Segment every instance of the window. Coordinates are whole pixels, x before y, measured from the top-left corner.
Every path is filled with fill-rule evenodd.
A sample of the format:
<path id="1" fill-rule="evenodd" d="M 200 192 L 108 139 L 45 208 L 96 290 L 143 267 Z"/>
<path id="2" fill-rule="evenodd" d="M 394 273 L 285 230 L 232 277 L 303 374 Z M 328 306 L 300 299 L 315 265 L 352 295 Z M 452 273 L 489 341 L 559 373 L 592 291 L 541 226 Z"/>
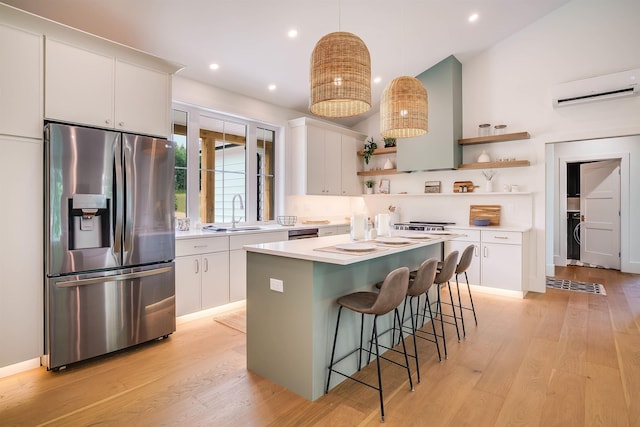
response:
<path id="1" fill-rule="evenodd" d="M 175 216 L 178 218 L 183 218 L 187 216 L 187 148 L 186 144 L 187 140 L 187 113 L 183 111 L 173 110 L 173 128 L 172 139 L 175 144 Z"/>
<path id="2" fill-rule="evenodd" d="M 258 127 L 256 135 L 256 184 L 257 190 L 256 194 L 257 214 L 257 220 L 262 221 L 274 218 L 273 208 L 274 206 L 274 172 L 275 168 L 274 163 L 274 145 L 275 131 L 268 129 Z"/>
<path id="3" fill-rule="evenodd" d="M 204 223 L 231 223 L 234 219 L 238 222 L 269 221 L 275 219 L 275 151 L 276 129 L 263 124 L 215 113 L 194 107 L 181 106 L 174 111 L 173 138 L 176 143 L 176 216 L 186 216 Z"/>

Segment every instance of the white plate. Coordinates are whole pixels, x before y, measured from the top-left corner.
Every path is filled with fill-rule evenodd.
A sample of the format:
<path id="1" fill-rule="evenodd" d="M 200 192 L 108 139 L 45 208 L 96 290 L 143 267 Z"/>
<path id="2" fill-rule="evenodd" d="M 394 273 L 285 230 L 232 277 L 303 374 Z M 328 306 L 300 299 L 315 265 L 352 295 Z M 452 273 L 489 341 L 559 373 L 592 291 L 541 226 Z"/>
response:
<path id="1" fill-rule="evenodd" d="M 433 236 L 428 234 L 421 233 L 417 233 L 413 234 L 407 234 L 400 237 L 402 237 L 408 239 L 429 239 L 433 238 Z"/>
<path id="2" fill-rule="evenodd" d="M 375 250 L 376 248 L 375 244 L 363 243 L 347 243 L 343 244 L 339 244 L 335 246 L 338 249 L 346 251 L 359 252 Z"/>
<path id="3" fill-rule="evenodd" d="M 376 242 L 387 244 L 404 244 L 411 243 L 411 240 L 401 237 L 386 237 L 382 236 L 375 239 Z"/>

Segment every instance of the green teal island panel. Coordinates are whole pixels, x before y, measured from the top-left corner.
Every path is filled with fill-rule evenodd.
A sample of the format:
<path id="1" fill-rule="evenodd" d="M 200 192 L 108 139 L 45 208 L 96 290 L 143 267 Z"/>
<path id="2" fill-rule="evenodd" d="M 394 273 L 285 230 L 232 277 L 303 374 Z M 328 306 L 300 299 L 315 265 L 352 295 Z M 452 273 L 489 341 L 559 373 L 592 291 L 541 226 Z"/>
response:
<path id="1" fill-rule="evenodd" d="M 373 290 L 373 284 L 383 280 L 390 270 L 403 266 L 415 269 L 427 258 L 435 257 L 440 259 L 442 242 L 347 265 L 333 264 L 253 252 L 247 252 L 247 365 L 248 369 L 281 385 L 312 402 L 324 394 L 338 307 L 335 301 L 342 295 L 361 290 Z M 357 345 L 359 338 L 360 316 L 345 310 L 342 316 L 336 355 L 346 354 Z M 341 370 L 351 373 L 356 371 L 355 357 L 341 365 Z M 271 290 L 270 279 L 282 280 L 283 292 Z M 344 378 L 334 374 L 331 381 L 331 389 Z M 387 315 L 378 326 L 390 325 L 391 317 Z M 365 325 L 365 332 L 370 329 L 370 320 Z"/>

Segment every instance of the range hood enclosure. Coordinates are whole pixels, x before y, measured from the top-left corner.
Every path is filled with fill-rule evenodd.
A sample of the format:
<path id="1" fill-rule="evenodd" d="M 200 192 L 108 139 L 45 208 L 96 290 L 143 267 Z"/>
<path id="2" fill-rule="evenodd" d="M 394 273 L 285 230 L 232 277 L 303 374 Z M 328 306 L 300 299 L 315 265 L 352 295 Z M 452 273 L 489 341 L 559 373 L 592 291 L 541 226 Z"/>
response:
<path id="1" fill-rule="evenodd" d="M 397 169 L 404 172 L 430 170 L 456 169 L 462 160 L 462 148 L 457 142 L 462 136 L 462 69 L 461 64 L 454 56 L 450 56 L 419 75 L 415 77 L 422 82 L 428 91 L 428 114 L 429 132 L 424 135 L 412 138 L 398 139 L 397 146 Z"/>

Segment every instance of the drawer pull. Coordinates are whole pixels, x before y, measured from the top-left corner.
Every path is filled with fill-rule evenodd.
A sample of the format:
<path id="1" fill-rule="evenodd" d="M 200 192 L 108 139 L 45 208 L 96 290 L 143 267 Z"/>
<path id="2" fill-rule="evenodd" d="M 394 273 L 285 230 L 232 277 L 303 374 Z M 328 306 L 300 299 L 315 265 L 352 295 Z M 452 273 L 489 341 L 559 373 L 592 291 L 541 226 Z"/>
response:
<path id="1" fill-rule="evenodd" d="M 499 239 L 508 240 L 508 237 L 504 236 L 495 236 L 495 239 Z"/>
<path id="2" fill-rule="evenodd" d="M 206 248 L 209 246 L 207 245 L 195 245 L 192 247 L 197 248 Z"/>

